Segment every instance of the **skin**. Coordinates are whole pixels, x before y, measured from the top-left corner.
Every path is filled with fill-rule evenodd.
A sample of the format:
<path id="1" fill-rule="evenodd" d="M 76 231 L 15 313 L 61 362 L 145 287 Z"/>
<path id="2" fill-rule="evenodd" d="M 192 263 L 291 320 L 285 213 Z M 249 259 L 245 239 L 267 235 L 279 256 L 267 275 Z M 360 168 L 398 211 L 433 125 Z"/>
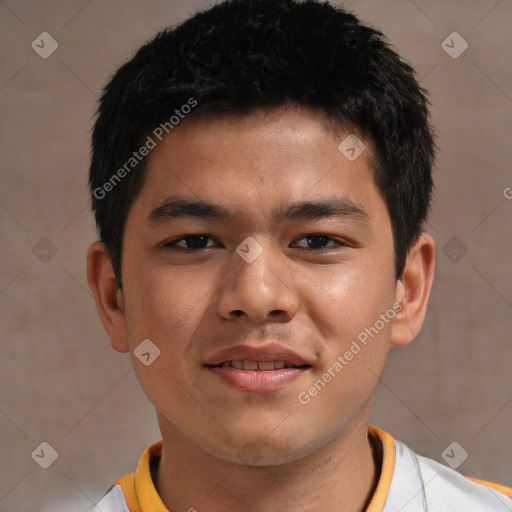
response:
<path id="1" fill-rule="evenodd" d="M 88 253 L 88 281 L 113 349 L 131 352 L 134 368 L 143 389 L 156 410 L 163 440 L 163 453 L 154 483 L 168 510 L 249 511 L 363 511 L 370 500 L 380 473 L 380 447 L 367 436 L 372 401 L 391 346 L 405 346 L 417 335 L 422 325 L 433 280 L 435 246 L 432 237 L 424 232 L 409 252 L 402 280 L 395 280 L 392 229 L 387 207 L 375 184 L 370 166 L 371 142 L 361 137 L 367 149 L 352 163 L 337 148 L 350 131 L 331 131 L 317 112 L 301 108 L 282 108 L 268 112 L 186 119 L 150 153 L 145 184 L 129 210 L 123 241 L 122 268 L 123 291 L 117 289 L 106 247 L 101 241 L 92 244 Z M 249 393 L 230 387 L 202 366 L 206 358 L 218 350 L 249 340 L 253 345 L 275 341 L 301 354 L 312 368 L 280 390 L 263 394 Z M 366 222 L 359 217 L 300 219 L 274 223 L 270 213 L 276 205 L 335 196 L 346 196 L 367 213 Z M 148 222 L 149 213 L 171 195 L 213 201 L 235 212 L 232 220 L 185 217 L 157 223 Z M 397 301 L 402 309 L 306 406 L 297 401 L 298 394 L 309 389 L 365 329 L 374 324 Z M 211 237 L 193 252 L 163 247 L 163 243 L 191 234 L 204 234 Z M 162 352 L 150 366 L 144 366 L 132 352 L 148 337 Z M 251 264 L 242 259 L 235 249 L 250 235 L 264 250 Z M 319 244 L 323 252 L 305 238 L 312 233 L 332 237 Z"/>

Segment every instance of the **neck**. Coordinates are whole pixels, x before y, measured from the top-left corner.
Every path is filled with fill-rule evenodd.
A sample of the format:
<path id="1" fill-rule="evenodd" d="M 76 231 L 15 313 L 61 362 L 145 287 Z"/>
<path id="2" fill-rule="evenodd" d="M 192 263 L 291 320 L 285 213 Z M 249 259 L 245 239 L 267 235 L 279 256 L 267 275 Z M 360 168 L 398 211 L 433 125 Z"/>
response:
<path id="1" fill-rule="evenodd" d="M 310 455 L 286 464 L 269 466 L 247 466 L 230 462 L 213 456 L 198 447 L 167 423 L 162 431 L 163 451 L 159 466 L 154 476 L 155 485 L 163 502 L 170 512 L 192 510 L 214 512 L 235 512 L 242 508 L 248 512 L 265 512 L 269 510 L 279 510 L 283 512 L 318 512 L 328 510 L 336 510 L 340 512 L 364 512 L 371 499 L 379 479 L 382 460 L 382 448 L 379 442 L 368 437 L 368 422 L 350 427 L 350 431 L 335 439 Z"/>

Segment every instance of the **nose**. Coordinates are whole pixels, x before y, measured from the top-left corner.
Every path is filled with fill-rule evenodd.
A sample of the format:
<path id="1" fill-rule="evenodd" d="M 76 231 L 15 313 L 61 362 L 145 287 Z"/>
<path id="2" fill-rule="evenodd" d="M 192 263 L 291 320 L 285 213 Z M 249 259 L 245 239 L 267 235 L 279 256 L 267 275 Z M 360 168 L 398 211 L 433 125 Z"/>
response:
<path id="1" fill-rule="evenodd" d="M 220 285 L 220 289 L 217 298 L 217 312 L 224 318 L 231 320 L 241 317 L 245 317 L 257 324 L 262 324 L 269 321 L 289 322 L 297 313 L 300 302 L 297 292 L 294 288 L 294 279 L 296 275 L 291 272 L 284 257 L 268 246 L 262 246 L 262 252 L 256 259 L 250 262 L 241 257 L 237 252 L 233 252 L 232 259 L 229 263 L 231 267 Z"/>

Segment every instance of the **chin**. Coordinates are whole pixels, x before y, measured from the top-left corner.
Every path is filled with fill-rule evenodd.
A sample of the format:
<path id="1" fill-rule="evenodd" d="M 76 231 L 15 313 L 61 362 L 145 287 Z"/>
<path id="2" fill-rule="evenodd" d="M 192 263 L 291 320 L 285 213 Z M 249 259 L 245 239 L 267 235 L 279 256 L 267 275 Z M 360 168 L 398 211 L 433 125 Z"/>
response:
<path id="1" fill-rule="evenodd" d="M 207 450 L 212 455 L 230 462 L 257 467 L 282 465 L 293 462 L 306 456 L 315 451 L 315 447 L 321 445 L 321 441 L 305 443 L 304 432 L 298 433 L 291 432 L 286 435 L 281 431 L 281 436 L 269 435 L 270 429 L 261 429 L 260 435 L 242 435 L 232 436 L 229 440 L 229 445 L 219 446 L 218 439 L 212 440 Z"/>

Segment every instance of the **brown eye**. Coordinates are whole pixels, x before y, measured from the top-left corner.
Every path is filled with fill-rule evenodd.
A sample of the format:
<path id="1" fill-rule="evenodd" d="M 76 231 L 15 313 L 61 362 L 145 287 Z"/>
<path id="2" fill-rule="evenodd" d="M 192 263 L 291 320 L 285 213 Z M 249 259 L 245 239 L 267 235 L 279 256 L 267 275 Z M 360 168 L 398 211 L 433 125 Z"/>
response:
<path id="1" fill-rule="evenodd" d="M 301 247 L 308 249 L 329 249 L 335 247 L 345 245 L 337 240 L 327 235 L 319 234 L 310 234 L 303 237 L 298 240 L 306 240 L 306 244 L 311 245 L 308 247 Z M 333 241 L 336 245 L 332 245 L 325 247 L 325 246 L 329 241 Z"/>
<path id="2" fill-rule="evenodd" d="M 167 248 L 174 248 L 188 250 L 198 250 L 208 248 L 212 246 L 206 245 L 208 240 L 214 240 L 207 235 L 203 234 L 189 234 L 165 243 L 162 247 Z"/>

